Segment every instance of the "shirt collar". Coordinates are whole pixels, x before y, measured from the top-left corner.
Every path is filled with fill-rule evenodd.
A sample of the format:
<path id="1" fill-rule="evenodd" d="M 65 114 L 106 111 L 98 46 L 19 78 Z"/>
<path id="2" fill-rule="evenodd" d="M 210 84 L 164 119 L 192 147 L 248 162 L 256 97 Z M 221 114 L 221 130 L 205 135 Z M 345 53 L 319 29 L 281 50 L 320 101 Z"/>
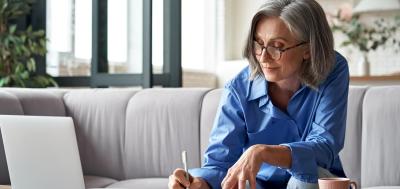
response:
<path id="1" fill-rule="evenodd" d="M 252 81 L 249 82 L 248 96 L 247 94 L 248 101 L 254 100 L 264 96 L 267 96 L 267 82 L 265 78 L 261 76 L 257 75 Z"/>

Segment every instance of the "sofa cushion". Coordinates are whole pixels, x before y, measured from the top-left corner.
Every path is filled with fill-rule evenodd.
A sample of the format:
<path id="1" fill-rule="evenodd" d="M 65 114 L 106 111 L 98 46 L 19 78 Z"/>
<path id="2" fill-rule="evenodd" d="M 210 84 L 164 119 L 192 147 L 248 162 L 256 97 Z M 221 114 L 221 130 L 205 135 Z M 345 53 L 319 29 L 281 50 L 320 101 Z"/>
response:
<path id="1" fill-rule="evenodd" d="M 121 181 L 110 185 L 106 188 L 115 188 L 134 189 L 164 189 L 168 188 L 168 178 L 145 178 L 141 179 L 133 179 Z"/>
<path id="2" fill-rule="evenodd" d="M 17 97 L 13 94 L 9 92 L 3 90 L 1 91 L 0 92 L 0 114 L 5 115 L 22 115 L 23 113 L 23 109 Z"/>
<path id="3" fill-rule="evenodd" d="M 130 179 L 137 178 L 160 177 L 166 177 L 172 173 L 175 168 L 182 167 L 181 158 L 182 149 L 188 151 L 188 167 L 200 167 L 200 114 L 203 97 L 208 90 L 196 88 L 182 88 L 180 89 L 148 89 L 138 92 L 130 101 L 127 109 L 126 130 L 126 148 L 126 176 Z"/>
<path id="4" fill-rule="evenodd" d="M 68 92 L 64 96 L 64 102 L 66 107 L 67 115 L 73 118 L 75 126 L 83 171 L 85 175 L 94 175 L 121 180 L 125 178 L 123 160 L 124 156 L 123 151 L 124 151 L 126 110 L 129 99 L 135 94 L 136 90 L 108 89 L 89 89 L 87 90 L 76 90 Z"/>
<path id="5" fill-rule="evenodd" d="M 340 157 L 342 161 L 343 167 L 347 177 L 359 184 L 361 183 L 361 145 L 362 123 L 362 106 L 363 100 L 367 87 L 363 87 L 351 86 L 349 89 L 348 101 L 347 112 L 346 131 L 344 148 L 340 153 Z"/>
<path id="6" fill-rule="evenodd" d="M 216 114 L 217 110 L 220 100 L 223 89 L 216 89 L 211 91 L 206 94 L 203 100 L 201 113 L 200 126 L 200 131 L 201 153 L 201 162 L 203 166 L 204 160 L 204 155 L 209 143 L 209 139 L 211 130 L 212 129 Z"/>
<path id="7" fill-rule="evenodd" d="M 105 187 L 117 182 L 118 181 L 110 178 L 95 176 L 86 175 L 84 176 L 85 188 L 105 188 Z"/>
<path id="8" fill-rule="evenodd" d="M 400 164 L 398 158 L 400 154 L 400 86 L 387 86 L 383 87 L 375 87 L 371 88 L 366 92 L 363 105 L 363 119 L 362 142 L 362 162 L 361 164 L 362 178 L 361 182 L 363 187 L 385 186 L 400 186 Z"/>
<path id="9" fill-rule="evenodd" d="M 55 90 L 37 89 L 23 89 L 19 88 L 13 89 L 9 88 L 5 90 L 15 95 L 18 99 L 23 109 L 24 115 L 29 115 L 52 116 L 66 116 L 64 104 L 62 96 L 63 96 L 63 92 L 59 92 Z"/>
<path id="10" fill-rule="evenodd" d="M 17 97 L 14 95 L 6 91 L 2 90 L 0 92 L 0 114 L 17 115 L 21 115 L 23 114 L 23 110 L 21 105 Z M 0 132 L 0 185 L 3 184 L 9 184 L 10 182 L 7 164 L 2 140 L 1 131 Z"/>

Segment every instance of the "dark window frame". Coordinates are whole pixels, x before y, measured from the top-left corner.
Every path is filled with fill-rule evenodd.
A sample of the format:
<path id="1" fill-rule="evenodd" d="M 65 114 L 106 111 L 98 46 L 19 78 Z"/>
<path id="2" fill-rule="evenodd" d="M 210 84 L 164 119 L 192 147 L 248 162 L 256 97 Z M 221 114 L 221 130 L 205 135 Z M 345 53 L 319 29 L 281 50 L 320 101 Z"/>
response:
<path id="1" fill-rule="evenodd" d="M 60 87 L 98 87 L 121 86 L 141 86 L 144 88 L 150 88 L 154 86 L 173 87 L 182 87 L 181 49 L 181 0 L 164 0 L 164 19 L 163 17 L 164 24 L 163 28 L 164 42 L 164 56 L 163 73 L 155 75 L 152 71 L 152 0 L 143 0 L 143 69 L 141 74 L 112 74 L 108 73 L 107 49 L 107 0 L 92 0 L 92 49 L 91 72 L 91 76 L 76 76 L 54 77 Z M 36 0 L 32 7 L 31 15 L 27 18 L 34 29 L 41 29 L 46 30 L 46 0 Z M 42 74 L 46 74 L 46 61 L 45 57 L 37 57 L 37 73 Z"/>

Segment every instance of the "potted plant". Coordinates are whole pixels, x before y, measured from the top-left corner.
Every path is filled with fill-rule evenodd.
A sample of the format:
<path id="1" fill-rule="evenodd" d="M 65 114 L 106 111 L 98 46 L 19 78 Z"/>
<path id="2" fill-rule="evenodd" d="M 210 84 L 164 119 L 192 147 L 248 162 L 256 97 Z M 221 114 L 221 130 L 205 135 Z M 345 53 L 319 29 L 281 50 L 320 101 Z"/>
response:
<path id="1" fill-rule="evenodd" d="M 45 56 L 46 52 L 46 43 L 45 32 L 42 30 L 34 31 L 30 25 L 26 30 L 17 30 L 17 25 L 10 22 L 29 13 L 33 2 L 30 0 L 0 0 L 0 87 L 33 87 L 31 88 L 42 87 L 57 86 L 57 83 L 48 75 L 40 75 L 36 73 L 36 67 L 35 56 Z"/>
<path id="2" fill-rule="evenodd" d="M 360 21 L 360 15 L 353 15 L 352 10 L 350 5 L 342 5 L 341 7 L 335 15 L 328 15 L 328 21 L 330 21 L 332 32 L 339 32 L 345 35 L 346 39 L 342 41 L 341 46 L 352 46 L 358 49 L 362 54 L 362 55 L 358 63 L 361 69 L 362 75 L 369 75 L 369 69 L 368 52 L 377 50 L 380 47 L 384 47 L 389 46 L 393 48 L 396 53 L 399 52 L 400 46 L 400 40 L 396 36 L 400 28 L 400 16 L 396 16 L 393 20 L 389 21 L 387 19 L 381 18 L 376 20 L 371 24 L 366 24 Z"/>

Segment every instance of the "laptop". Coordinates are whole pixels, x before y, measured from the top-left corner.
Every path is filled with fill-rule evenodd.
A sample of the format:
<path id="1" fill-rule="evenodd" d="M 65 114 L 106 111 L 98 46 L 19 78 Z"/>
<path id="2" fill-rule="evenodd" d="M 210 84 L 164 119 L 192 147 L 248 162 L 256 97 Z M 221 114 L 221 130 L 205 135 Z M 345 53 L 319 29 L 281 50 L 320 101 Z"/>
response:
<path id="1" fill-rule="evenodd" d="M 10 177 L 12 189 L 85 189 L 81 164 L 80 159 L 73 122 L 70 117 L 25 116 L 5 115 L 0 115 L 0 126 Z"/>

